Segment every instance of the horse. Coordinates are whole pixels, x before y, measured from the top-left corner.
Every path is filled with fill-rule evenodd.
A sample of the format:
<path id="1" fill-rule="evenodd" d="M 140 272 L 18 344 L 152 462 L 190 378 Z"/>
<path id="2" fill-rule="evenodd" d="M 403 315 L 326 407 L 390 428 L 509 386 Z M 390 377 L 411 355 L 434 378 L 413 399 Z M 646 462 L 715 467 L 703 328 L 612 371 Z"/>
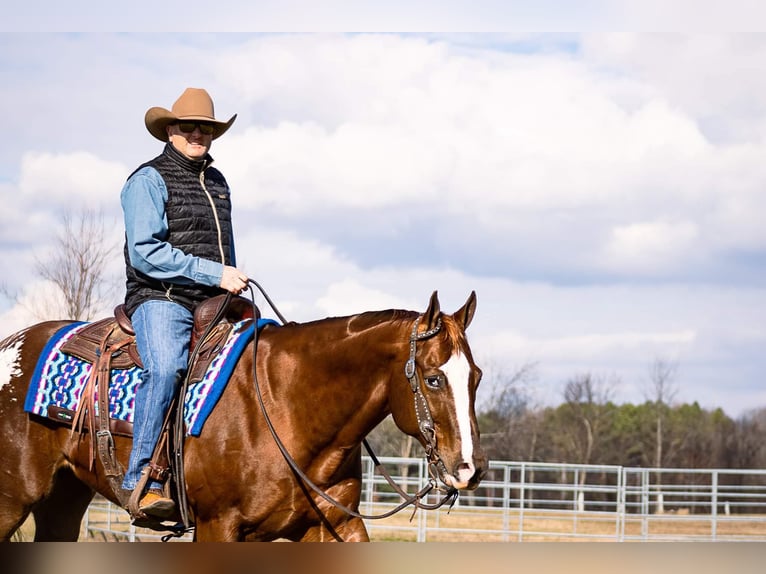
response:
<path id="1" fill-rule="evenodd" d="M 474 404 L 482 370 L 475 364 L 465 333 L 477 307 L 475 291 L 461 308 L 451 315 L 443 313 L 435 290 L 424 313 L 392 309 L 298 323 L 265 326 L 257 338 L 257 348 L 241 354 L 224 390 L 198 437 L 185 437 L 183 449 L 184 484 L 195 541 L 370 541 L 359 508 L 361 493 L 361 445 L 367 435 L 390 414 L 401 431 L 416 438 L 430 455 L 439 481 L 449 489 L 476 489 L 489 464 L 482 448 Z M 30 327 L 0 341 L 0 539 L 7 541 L 32 513 L 36 525 L 34 541 L 77 541 L 82 517 L 96 492 L 115 503 L 118 499 L 99 460 L 90 468 L 87 434 L 73 441 L 72 429 L 24 411 L 25 396 L 39 356 L 52 335 L 69 321 L 47 321 Z M 114 446 L 119 463 L 126 468 L 132 439 L 114 435 Z M 285 452 L 294 460 L 295 468 L 289 465 Z M 307 488 L 308 480 L 320 489 Z"/>

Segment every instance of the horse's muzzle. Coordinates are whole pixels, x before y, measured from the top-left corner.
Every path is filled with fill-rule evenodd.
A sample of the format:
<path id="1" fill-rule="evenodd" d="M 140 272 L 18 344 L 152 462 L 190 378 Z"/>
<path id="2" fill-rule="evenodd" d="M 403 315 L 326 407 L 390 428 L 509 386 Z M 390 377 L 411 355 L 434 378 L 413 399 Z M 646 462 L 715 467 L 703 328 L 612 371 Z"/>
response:
<path id="1" fill-rule="evenodd" d="M 443 477 L 443 482 L 447 485 L 459 490 L 472 490 L 476 489 L 487 472 L 488 460 L 486 456 L 482 452 L 474 457 L 474 462 L 461 461 L 453 468 L 452 473 Z"/>

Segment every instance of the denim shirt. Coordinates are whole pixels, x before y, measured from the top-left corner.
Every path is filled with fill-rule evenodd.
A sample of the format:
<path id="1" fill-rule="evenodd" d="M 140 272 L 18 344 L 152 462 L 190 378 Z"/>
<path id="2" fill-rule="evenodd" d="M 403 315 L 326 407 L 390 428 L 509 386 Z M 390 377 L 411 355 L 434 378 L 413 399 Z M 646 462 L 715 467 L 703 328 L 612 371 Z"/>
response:
<path id="1" fill-rule="evenodd" d="M 168 237 L 168 224 L 165 209 L 168 193 L 164 181 L 157 170 L 152 167 L 144 167 L 130 177 L 121 191 L 121 201 L 124 217 L 128 253 L 131 265 L 137 270 L 154 279 L 184 285 L 199 284 L 216 287 L 220 285 L 223 272 L 222 263 L 189 255 L 174 247 L 164 239 Z M 233 237 L 231 243 L 231 264 L 236 267 Z"/>

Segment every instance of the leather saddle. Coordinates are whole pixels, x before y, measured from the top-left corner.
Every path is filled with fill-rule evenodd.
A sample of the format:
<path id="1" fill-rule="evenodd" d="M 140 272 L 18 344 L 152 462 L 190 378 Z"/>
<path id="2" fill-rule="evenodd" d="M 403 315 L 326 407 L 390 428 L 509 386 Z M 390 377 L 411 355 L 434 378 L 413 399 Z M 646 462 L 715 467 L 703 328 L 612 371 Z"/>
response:
<path id="1" fill-rule="evenodd" d="M 105 349 L 110 351 L 110 365 L 112 369 L 128 369 L 136 366 L 144 368 L 135 343 L 135 331 L 122 303 L 114 308 L 114 316 L 105 318 L 87 325 L 62 346 L 62 352 L 79 358 L 89 363 L 96 364 Z M 226 295 L 220 295 L 205 300 L 198 305 L 194 314 L 193 329 L 190 342 L 190 349 L 197 351 L 193 355 L 194 364 L 189 365 L 190 370 L 200 371 L 202 376 L 227 339 L 233 324 L 246 319 L 253 320 L 252 302 L 242 297 L 231 297 L 224 309 Z M 208 328 L 212 328 L 202 343 L 200 340 Z M 190 382 L 197 382 L 202 378 L 192 376 Z M 211 325 L 217 315 L 221 316 L 215 325 Z M 200 350 L 196 348 L 201 342 Z"/>
<path id="2" fill-rule="evenodd" d="M 96 370 L 128 369 L 143 366 L 135 341 L 135 331 L 122 303 L 114 308 L 114 316 L 105 318 L 87 325 L 75 334 L 61 347 L 61 351 L 94 365 L 91 378 L 97 374 Z M 188 367 L 188 382 L 194 383 L 202 380 L 210 364 L 220 352 L 227 340 L 235 323 L 254 317 L 251 300 L 240 297 L 229 297 L 228 302 L 226 295 L 219 295 L 203 301 L 195 309 L 193 327 L 190 343 L 190 363 Z M 132 425 L 123 421 L 113 421 L 112 430 L 117 430 L 117 434 L 132 436 Z M 79 412 L 84 405 L 91 413 L 95 410 L 92 404 L 94 387 L 87 395 L 88 386 L 83 392 Z M 67 423 L 69 418 L 57 413 L 56 420 Z"/>
<path id="3" fill-rule="evenodd" d="M 135 366 L 143 367 L 136 345 L 132 325 L 124 310 L 124 305 L 120 305 L 114 309 L 114 316 L 105 318 L 87 325 L 66 342 L 61 348 L 62 352 L 76 357 L 88 363 L 96 364 L 103 350 L 111 350 L 110 357 L 110 368 L 115 369 L 128 369 Z"/>
<path id="4" fill-rule="evenodd" d="M 132 423 L 109 418 L 108 391 L 111 370 L 143 367 L 135 342 L 135 332 L 122 304 L 114 308 L 114 316 L 105 318 L 87 325 L 70 338 L 61 348 L 62 352 L 76 357 L 93 365 L 90 376 L 82 392 L 80 403 L 76 412 L 68 411 L 59 407 L 49 408 L 49 417 L 62 424 L 71 424 L 73 435 L 85 432 L 92 435 L 115 433 L 124 436 L 132 436 Z M 242 297 L 220 295 L 201 302 L 195 310 L 193 329 L 190 344 L 191 351 L 187 377 L 190 384 L 202 380 L 210 364 L 216 357 L 227 340 L 235 322 L 253 318 L 252 302 Z M 91 440 L 91 467 L 95 460 L 93 447 L 97 441 Z"/>

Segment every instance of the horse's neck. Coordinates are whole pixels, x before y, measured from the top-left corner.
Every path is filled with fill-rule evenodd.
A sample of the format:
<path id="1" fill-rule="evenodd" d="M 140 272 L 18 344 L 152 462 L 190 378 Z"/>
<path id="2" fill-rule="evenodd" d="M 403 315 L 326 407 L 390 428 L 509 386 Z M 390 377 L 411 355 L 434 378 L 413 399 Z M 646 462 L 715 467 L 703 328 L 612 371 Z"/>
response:
<path id="1" fill-rule="evenodd" d="M 307 385 L 305 392 L 309 395 L 326 399 L 322 406 L 331 406 L 339 418 L 363 426 L 370 426 L 362 432 L 367 432 L 388 414 L 388 386 L 398 372 L 403 374 L 408 346 L 408 327 L 400 321 L 391 320 L 391 313 L 381 312 L 364 314 L 346 318 L 329 320 L 326 324 L 319 322 L 307 330 L 305 334 L 314 343 L 308 346 L 310 351 L 303 368 L 314 374 L 311 380 L 305 379 L 301 383 Z"/>
<path id="2" fill-rule="evenodd" d="M 390 312 L 378 312 L 376 313 L 367 313 L 351 317 L 346 320 L 343 335 L 338 338 L 337 351 L 338 360 L 355 367 L 357 371 L 373 377 L 378 376 L 388 377 L 393 370 L 404 369 L 408 344 L 408 327 L 403 325 L 401 321 L 394 321 Z M 352 380 L 358 380 L 353 374 Z"/>

